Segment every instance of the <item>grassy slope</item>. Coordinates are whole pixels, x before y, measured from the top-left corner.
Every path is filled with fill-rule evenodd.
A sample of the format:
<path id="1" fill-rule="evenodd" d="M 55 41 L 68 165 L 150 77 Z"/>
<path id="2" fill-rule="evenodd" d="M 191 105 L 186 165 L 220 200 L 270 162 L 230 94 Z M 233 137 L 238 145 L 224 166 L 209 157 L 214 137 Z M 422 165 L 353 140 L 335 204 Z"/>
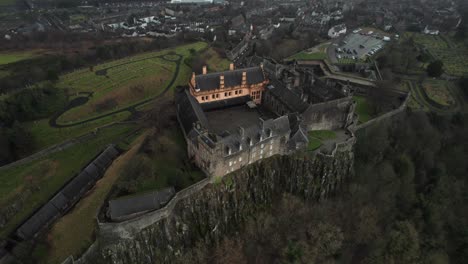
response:
<path id="1" fill-rule="evenodd" d="M 76 126 L 65 128 L 54 128 L 49 126 L 49 119 L 44 119 L 25 123 L 25 127 L 30 131 L 34 139 L 35 145 L 36 150 L 40 150 L 52 145 L 54 145 L 63 142 L 72 138 L 75 138 L 95 130 L 99 127 L 115 122 L 122 121 L 130 116 L 130 112 L 123 112 L 104 118 L 91 122 Z"/>
<path id="2" fill-rule="evenodd" d="M 207 62 L 209 70 L 215 72 L 228 70 L 231 62 L 227 59 L 220 56 L 219 55 L 216 51 L 212 49 L 209 49 L 203 53 L 208 57 Z"/>
<path id="3" fill-rule="evenodd" d="M 137 152 L 147 133 L 139 136 L 132 145 L 127 152 L 114 161 L 107 171 L 102 179 L 98 181 L 92 192 L 79 202 L 72 211 L 54 224 L 49 233 L 47 241 L 45 258 L 38 261 L 40 263 L 60 263 L 70 255 L 79 256 L 93 241 L 93 236 L 96 222 L 94 218 L 101 205 L 103 204 L 108 194 L 119 175 L 122 168 Z M 76 227 L 71 229 L 71 226 Z"/>
<path id="4" fill-rule="evenodd" d="M 181 173 L 184 167 L 184 160 L 188 160 L 186 152 L 186 144 L 182 133 L 179 128 L 172 128 L 174 129 L 169 129 L 163 132 L 164 134 L 158 139 L 158 143 L 164 146 L 166 150 L 164 155 L 157 154 L 151 157 L 151 162 L 153 165 L 153 174 L 156 177 L 146 177 L 139 180 L 137 193 L 143 193 L 151 190 L 160 189 L 170 186 L 169 178 Z M 205 177 L 203 173 L 200 170 L 196 169 L 189 172 L 191 177 L 183 177 L 183 184 L 185 188 Z"/>
<path id="5" fill-rule="evenodd" d="M 12 63 L 27 59 L 31 58 L 35 56 L 33 52 L 11 52 L 9 53 L 0 53 L 0 65 L 3 65 Z M 6 0 L 0 0 L 1 1 L 5 1 Z M 1 5 L 1 3 L 0 1 L 0 5 Z"/>
<path id="6" fill-rule="evenodd" d="M 371 112 L 371 108 L 370 104 L 365 97 L 359 96 L 355 96 L 353 97 L 357 104 L 356 109 L 357 110 L 355 110 L 358 115 L 359 119 L 359 122 L 364 123 L 372 119 Z"/>
<path id="7" fill-rule="evenodd" d="M 30 189 L 34 190 L 31 195 L 27 196 L 22 210 L 11 219 L 5 227 L 0 230 L 0 238 L 4 237 L 9 233 L 26 217 L 42 204 L 48 200 L 61 186 L 75 175 L 101 151 L 107 145 L 116 141 L 120 138 L 134 129 L 134 125 L 127 124 L 105 129 L 100 132 L 97 137 L 87 142 L 75 145 L 63 151 L 52 154 L 43 158 L 24 165 L 0 171 L 0 205 L 4 205 L 9 203 L 25 190 Z"/>

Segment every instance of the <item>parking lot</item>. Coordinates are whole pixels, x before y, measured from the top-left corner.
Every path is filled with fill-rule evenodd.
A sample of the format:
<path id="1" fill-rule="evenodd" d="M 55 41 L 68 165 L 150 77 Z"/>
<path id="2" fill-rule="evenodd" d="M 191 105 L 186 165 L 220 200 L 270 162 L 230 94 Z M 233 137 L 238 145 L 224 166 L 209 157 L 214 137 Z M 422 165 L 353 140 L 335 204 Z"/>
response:
<path id="1" fill-rule="evenodd" d="M 338 60 L 343 59 L 364 59 L 368 56 L 372 56 L 383 48 L 385 44 L 383 37 L 375 34 L 370 34 L 367 31 L 365 32 L 352 33 L 348 35 L 342 40 L 340 42 L 336 48 L 336 57 Z"/>

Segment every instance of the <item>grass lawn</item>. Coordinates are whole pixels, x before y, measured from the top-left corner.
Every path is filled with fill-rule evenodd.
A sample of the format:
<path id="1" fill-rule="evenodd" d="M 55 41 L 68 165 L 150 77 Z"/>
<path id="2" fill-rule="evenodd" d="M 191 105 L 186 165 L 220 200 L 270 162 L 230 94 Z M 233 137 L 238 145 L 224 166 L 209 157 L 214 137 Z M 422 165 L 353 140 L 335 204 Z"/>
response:
<path id="1" fill-rule="evenodd" d="M 451 88 L 447 87 L 447 82 L 442 80 L 426 80 L 423 84 L 422 86 L 424 90 L 424 91 L 429 98 L 436 103 L 443 106 L 450 106 L 454 104 L 455 100 L 452 96 L 449 90 Z"/>
<path id="2" fill-rule="evenodd" d="M 317 138 L 321 140 L 327 140 L 334 139 L 336 138 L 336 134 L 334 131 L 328 130 L 318 130 L 314 131 L 310 131 L 309 134 L 311 136 Z"/>
<path id="3" fill-rule="evenodd" d="M 329 130 L 315 130 L 317 131 L 312 131 L 308 132 L 308 137 L 309 143 L 307 149 L 309 151 L 313 151 L 321 147 L 322 145 L 322 141 L 327 140 L 335 139 L 337 134 L 333 131 Z"/>
<path id="4" fill-rule="evenodd" d="M 356 108 L 356 110 L 355 110 L 358 115 L 358 118 L 360 123 L 364 123 L 368 121 L 374 117 L 371 114 L 371 106 L 369 102 L 366 97 L 360 96 L 354 96 L 353 98 L 356 102 L 357 103 Z"/>
<path id="5" fill-rule="evenodd" d="M 36 55 L 32 52 L 10 52 L 6 53 L 0 53 L 0 65 L 4 65 L 16 62 L 34 57 Z M 0 0 L 1 1 L 5 1 L 4 0 Z"/>
<path id="6" fill-rule="evenodd" d="M 54 153 L 43 158 L 26 164 L 4 170 L 0 170 L 0 208 L 4 208 L 13 203 L 17 203 L 22 209 L 10 218 L 7 223 L 0 231 L 0 238 L 3 238 L 15 229 L 15 227 L 35 210 L 48 200 L 66 182 L 74 176 L 100 152 L 105 146 L 118 140 L 135 129 L 135 125 L 126 124 L 104 129 L 94 138 L 84 143 L 78 144 L 60 152 Z"/>
<path id="7" fill-rule="evenodd" d="M 176 62 L 169 62 L 157 57 L 174 52 L 183 56 L 181 66 L 181 70 L 177 77 L 177 81 L 171 88 L 179 84 L 179 75 L 185 84 L 191 75 L 185 73 L 183 62 L 185 57 L 191 56 L 190 50 L 200 51 L 208 45 L 203 42 L 194 43 L 156 52 L 146 53 L 98 65 L 91 68 L 83 69 L 61 76 L 57 86 L 68 89 L 69 93 L 73 95 L 82 92 L 92 92 L 93 94 L 89 101 L 83 105 L 72 109 L 63 114 L 59 119 L 59 122 L 74 122 L 86 119 L 133 105 L 146 99 L 152 98 L 161 93 L 167 86 L 172 78 L 176 68 Z M 168 55 L 172 59 L 175 57 Z"/>
<path id="8" fill-rule="evenodd" d="M 34 254 L 38 263 L 60 263 L 70 255 L 77 257 L 85 251 L 94 241 L 94 234 L 96 223 L 95 218 L 96 214 L 100 207 L 104 202 L 113 185 L 118 178 L 122 167 L 134 157 L 143 141 L 147 133 L 144 133 L 133 139 L 128 151 L 114 161 L 107 171 L 102 179 L 98 181 L 96 185 L 89 194 L 78 203 L 70 212 L 55 223 L 47 236 L 47 240 L 37 246 Z M 41 253 L 45 250 L 45 254 Z"/>
<path id="9" fill-rule="evenodd" d="M 288 58 L 288 59 L 305 60 L 323 60 L 327 58 L 327 57 L 326 53 L 317 52 L 315 53 L 309 53 L 305 51 L 303 51 L 301 52 L 296 54 Z"/>
<path id="10" fill-rule="evenodd" d="M 311 137 L 309 134 L 309 141 L 307 149 L 309 151 L 313 151 L 319 148 L 322 144 L 321 140 L 318 139 L 314 137 Z"/>

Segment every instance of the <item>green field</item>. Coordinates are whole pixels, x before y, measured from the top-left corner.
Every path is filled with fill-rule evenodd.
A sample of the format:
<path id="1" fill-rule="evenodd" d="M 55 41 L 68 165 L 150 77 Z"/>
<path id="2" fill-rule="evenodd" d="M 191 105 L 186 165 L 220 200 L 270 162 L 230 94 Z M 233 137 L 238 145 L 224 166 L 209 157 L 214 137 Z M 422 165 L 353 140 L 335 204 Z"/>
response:
<path id="1" fill-rule="evenodd" d="M 0 208 L 4 208 L 15 201 L 22 201 L 22 209 L 9 220 L 6 226 L 1 229 L 0 234 L 0 238 L 4 238 L 9 233 L 26 217 L 48 200 L 62 185 L 75 175 L 101 151 L 107 145 L 116 141 L 130 133 L 135 129 L 135 125 L 119 125 L 104 129 L 99 132 L 96 137 L 84 143 L 77 144 L 65 150 L 51 154 L 45 157 L 20 166 L 7 169 L 0 170 Z"/>
<path id="2" fill-rule="evenodd" d="M 162 92 L 172 77 L 175 70 L 175 63 L 164 61 L 160 58 L 152 57 L 168 54 L 166 58 L 173 60 L 179 58 L 169 53 L 174 52 L 183 56 L 178 75 L 167 95 L 171 96 L 174 87 L 178 85 L 186 85 L 192 72 L 191 68 L 184 63 L 184 58 L 191 55 L 190 49 L 197 51 L 204 50 L 203 54 L 209 54 L 208 61 L 210 68 L 214 70 L 224 70 L 229 68 L 229 61 L 221 57 L 204 42 L 196 43 L 156 52 L 142 54 L 106 63 L 90 68 L 79 70 L 61 77 L 58 86 L 68 90 L 72 98 L 86 96 L 86 94 L 76 95 L 81 92 L 95 92 L 86 104 L 72 109 L 61 115 L 57 121 L 61 125 L 73 125 L 65 128 L 54 128 L 49 125 L 49 118 L 25 123 L 25 127 L 30 131 L 34 139 L 36 151 L 51 146 L 93 131 L 97 128 L 112 123 L 125 120 L 130 116 L 130 111 L 123 111 L 105 116 L 94 121 L 82 122 L 94 117 L 99 117 L 142 102 L 150 100 Z M 153 101 L 134 107 L 138 111 L 146 111 L 153 108 Z M 113 66 L 117 66 L 107 70 L 107 75 L 96 75 L 97 71 Z"/>
<path id="3" fill-rule="evenodd" d="M 430 55 L 435 59 L 441 60 L 444 64 L 444 70 L 447 74 L 455 76 L 464 76 L 468 75 L 468 49 L 464 43 L 460 43 L 448 36 L 443 36 L 441 35 L 437 36 L 427 35 L 415 33 L 406 33 L 405 38 L 413 37 L 415 43 L 427 49 Z"/>
<path id="4" fill-rule="evenodd" d="M 58 121 L 61 123 L 71 123 L 112 112 L 122 108 L 131 106 L 145 100 L 153 98 L 162 92 L 168 85 L 176 73 L 176 62 L 166 60 L 160 56 L 167 55 L 166 59 L 173 60 L 178 57 L 169 54 L 176 53 L 182 56 L 181 63 L 181 70 L 176 77 L 176 83 L 187 82 L 190 75 L 185 72 L 182 68 L 187 67 L 183 62 L 184 58 L 190 56 L 190 49 L 197 51 L 206 48 L 207 44 L 203 42 L 195 43 L 161 51 L 142 54 L 98 65 L 91 68 L 82 69 L 60 77 L 58 87 L 65 88 L 73 95 L 84 92 L 93 94 L 87 103 L 78 107 L 73 108 L 62 115 Z"/>
<path id="5" fill-rule="evenodd" d="M 4 65 L 16 62 L 34 57 L 36 55 L 32 52 L 10 52 L 6 53 L 0 53 L 0 65 Z M 1 5 L 1 1 L 0 3 Z"/>
<path id="6" fill-rule="evenodd" d="M 371 113 L 371 106 L 369 101 L 365 97 L 361 96 L 354 96 L 353 98 L 356 102 L 357 103 L 355 111 L 358 116 L 359 121 L 360 123 L 364 123 L 368 121 L 373 118 L 372 114 Z"/>

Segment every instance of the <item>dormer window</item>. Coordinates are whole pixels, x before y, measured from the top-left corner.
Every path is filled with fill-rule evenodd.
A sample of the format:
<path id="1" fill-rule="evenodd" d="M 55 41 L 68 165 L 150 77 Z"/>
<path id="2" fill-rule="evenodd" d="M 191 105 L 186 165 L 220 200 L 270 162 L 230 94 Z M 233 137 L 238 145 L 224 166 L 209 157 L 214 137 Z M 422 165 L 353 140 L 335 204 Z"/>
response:
<path id="1" fill-rule="evenodd" d="M 243 147 L 242 149 L 242 145 L 241 142 L 238 142 L 238 145 L 239 151 L 242 151 Z"/>
<path id="2" fill-rule="evenodd" d="M 249 146 L 253 146 L 253 141 L 249 136 L 246 141 Z"/>
<path id="3" fill-rule="evenodd" d="M 269 137 L 267 138 L 272 137 L 272 129 L 268 128 L 266 131 L 267 137 Z"/>

